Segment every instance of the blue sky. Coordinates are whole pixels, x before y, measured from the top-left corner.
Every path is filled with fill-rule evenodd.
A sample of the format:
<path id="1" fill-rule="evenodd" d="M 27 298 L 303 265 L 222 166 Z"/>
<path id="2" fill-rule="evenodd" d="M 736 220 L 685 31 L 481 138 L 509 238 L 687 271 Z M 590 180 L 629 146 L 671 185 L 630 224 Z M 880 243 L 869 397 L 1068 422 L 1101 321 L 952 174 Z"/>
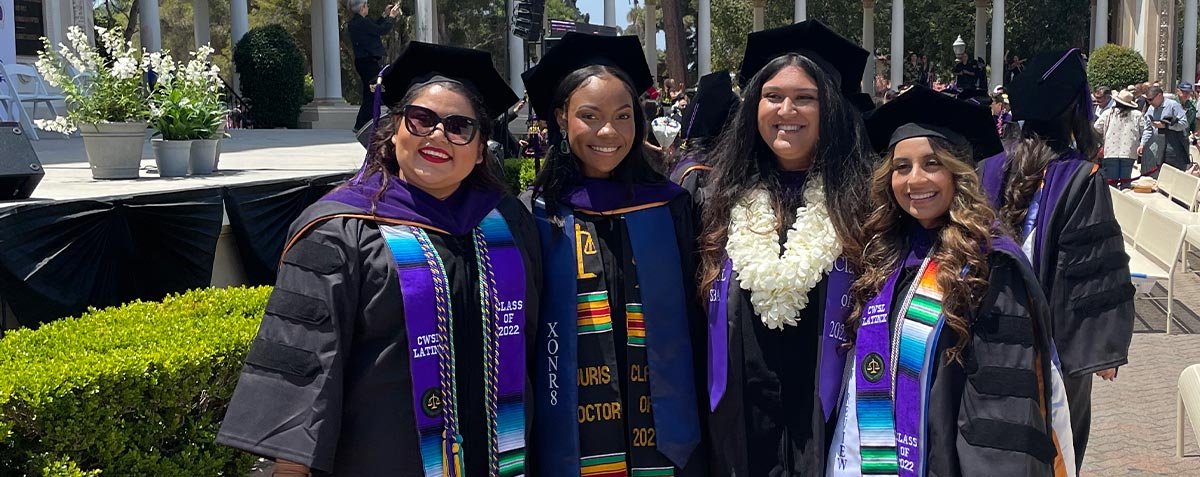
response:
<path id="1" fill-rule="evenodd" d="M 603 24 L 603 8 L 604 0 L 577 0 L 577 6 L 582 12 L 590 15 L 590 22 L 594 24 Z M 627 15 L 633 4 L 633 0 L 614 0 L 616 8 L 616 21 L 618 26 L 623 28 L 627 26 Z M 665 34 L 660 31 L 656 37 L 657 47 L 661 50 L 665 44 Z M 642 5 L 641 0 L 638 5 Z"/>

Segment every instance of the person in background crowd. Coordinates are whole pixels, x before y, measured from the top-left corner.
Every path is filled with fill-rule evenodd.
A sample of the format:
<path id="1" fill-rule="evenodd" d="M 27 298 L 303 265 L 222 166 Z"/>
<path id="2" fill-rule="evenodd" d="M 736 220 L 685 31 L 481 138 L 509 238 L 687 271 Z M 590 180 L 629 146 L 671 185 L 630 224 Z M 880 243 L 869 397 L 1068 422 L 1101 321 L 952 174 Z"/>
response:
<path id="1" fill-rule="evenodd" d="M 353 130 L 358 131 L 371 120 L 374 101 L 372 87 L 381 68 L 381 62 L 386 53 L 381 37 L 390 31 L 395 23 L 395 18 L 402 14 L 401 6 L 397 4 L 387 6 L 382 17 L 373 21 L 368 18 L 368 0 L 349 0 L 348 7 L 355 14 L 346 25 L 352 45 L 355 62 L 355 68 L 360 80 L 361 102 Z"/>
<path id="2" fill-rule="evenodd" d="M 1147 91 L 1148 109 L 1143 117 L 1143 125 L 1138 154 L 1142 156 L 1141 173 L 1145 174 L 1163 165 L 1169 165 L 1182 171 L 1186 169 L 1190 161 L 1186 132 L 1187 128 L 1187 113 L 1178 102 L 1165 97 L 1164 90 L 1159 86 L 1150 86 Z M 1156 170 L 1153 177 L 1159 177 Z"/>
<path id="3" fill-rule="evenodd" d="M 519 141 L 515 138 L 509 129 L 509 124 L 517 118 L 521 109 L 525 106 L 525 100 L 523 97 L 517 104 L 507 109 L 493 121 L 491 140 L 499 145 L 500 160 L 518 157 L 521 153 L 522 146 Z"/>
<path id="4" fill-rule="evenodd" d="M 1132 187 L 1128 181 L 1132 178 L 1132 167 L 1137 158 L 1143 125 L 1143 114 L 1138 109 L 1131 92 L 1122 90 L 1113 98 L 1114 106 L 1103 111 L 1096 121 L 1094 127 L 1103 135 L 1104 155 L 1102 170 L 1106 178 L 1118 181 L 1116 185 L 1123 190 Z"/>
<path id="5" fill-rule="evenodd" d="M 955 64 L 952 71 L 955 76 L 956 87 L 961 90 L 978 89 L 978 79 L 984 75 L 979 69 L 977 63 L 973 60 L 965 52 L 958 54 L 958 60 Z"/>
<path id="6" fill-rule="evenodd" d="M 533 218 L 483 162 L 492 120 L 519 99 L 494 68 L 490 53 L 412 41 L 383 76 L 383 103 L 391 107 L 377 128 L 360 174 L 307 208 L 292 225 L 275 286 L 218 435 L 216 442 L 276 460 L 275 477 L 440 475 L 493 477 L 525 473 L 533 397 L 527 352 L 531 348 L 542 287 L 539 242 Z"/>
<path id="7" fill-rule="evenodd" d="M 1103 174 L 1096 174 L 1099 168 L 1099 138 L 1090 119 L 1091 102 L 1084 63 L 1078 48 L 1062 52 L 1046 52 L 1033 57 L 1027 69 L 1009 87 L 1014 118 L 1023 121 L 1022 139 L 1009 149 L 1006 157 L 986 159 L 979 167 L 983 188 L 1001 223 L 1010 230 L 1028 256 L 1051 308 L 1052 335 L 1065 380 L 1077 468 L 1081 467 L 1089 436 L 1091 417 L 1091 392 L 1093 375 L 1112 381 L 1119 366 L 1126 364 L 1132 335 L 1134 289 L 1121 232 L 1114 215 L 1111 195 Z"/>
<path id="8" fill-rule="evenodd" d="M 990 107 L 993 119 L 995 123 L 998 134 L 1003 141 L 1014 139 L 1020 134 L 1020 127 L 1012 118 L 1007 94 L 998 92 L 992 93 L 990 97 L 992 101 Z"/>
<path id="9" fill-rule="evenodd" d="M 1111 88 L 1104 86 L 1100 86 L 1093 89 L 1092 95 L 1093 101 L 1093 115 L 1098 118 L 1102 112 L 1112 107 L 1113 105 L 1112 92 Z"/>
<path id="10" fill-rule="evenodd" d="M 1193 91 L 1195 86 L 1190 82 L 1186 81 L 1181 81 L 1178 87 L 1177 93 L 1178 101 L 1186 112 L 1186 120 L 1187 128 L 1186 132 L 1189 137 L 1196 132 L 1196 125 L 1197 107 Z"/>
<path id="11" fill-rule="evenodd" d="M 849 314 L 843 298 L 852 279 L 848 262 L 861 257 L 863 219 L 869 209 L 865 193 L 873 159 L 859 113 L 851 99 L 861 94 L 860 81 L 869 53 L 815 20 L 749 34 L 739 80 L 744 83 L 744 100 L 709 157 L 713 167 L 703 191 L 700 288 L 708 298 L 709 404 L 714 476 L 818 476 L 824 471 L 829 431 L 846 361 L 840 326 Z"/>
<path id="12" fill-rule="evenodd" d="M 1005 53 L 1008 60 L 1005 64 L 1005 75 L 1003 85 L 1007 86 L 1011 84 L 1012 80 L 1024 70 L 1026 59 L 1022 59 L 1018 55 Z"/>
<path id="13" fill-rule="evenodd" d="M 1149 100 L 1147 96 L 1149 88 L 1151 86 L 1149 82 L 1144 82 L 1135 86 L 1134 93 L 1135 101 L 1140 111 L 1144 113 L 1149 109 Z"/>
<path id="14" fill-rule="evenodd" d="M 905 84 L 917 84 L 924 85 L 927 78 L 927 69 L 920 59 L 919 55 L 915 52 L 910 52 L 907 60 L 904 64 L 903 80 Z"/>
<path id="15" fill-rule="evenodd" d="M 692 202 L 687 193 L 654 170 L 642 142 L 648 131 L 637 98 L 653 83 L 637 36 L 602 36 L 569 32 L 536 65 L 522 75 L 535 111 L 549 119 L 551 149 L 526 198 L 534 213 L 543 246 L 542 253 L 547 286 L 543 291 L 541 326 L 536 332 L 535 421 L 536 443 L 532 475 L 543 477 L 626 475 L 697 477 L 707 475 L 708 451 L 702 426 L 703 334 L 695 291 L 694 242 Z"/>
<path id="16" fill-rule="evenodd" d="M 1061 475 L 1075 476 L 1063 379 L 1054 364 L 1048 304 L 1022 250 L 1005 233 L 983 195 L 974 169 L 975 161 L 1003 153 L 1003 147 L 985 110 L 922 87 L 915 87 L 866 117 L 873 148 L 885 155 L 873 174 L 870 186 L 872 213 L 866 221 L 864 235 L 872 238 L 863 253 L 863 271 L 850 290 L 853 311 L 845 326 L 852 345 L 846 368 L 847 377 L 827 462 L 825 477 L 861 477 L 865 475 L 942 476 L 1055 476 L 1056 455 L 1068 464 Z"/>
<path id="17" fill-rule="evenodd" d="M 692 195 L 695 202 L 701 202 L 700 194 L 708 173 L 711 169 L 707 155 L 719 136 L 726 128 L 741 100 L 733 91 L 731 78 L 728 71 L 722 70 L 700 78 L 695 98 L 683 115 L 683 127 L 681 152 L 679 160 L 672 167 L 669 176 L 672 181 L 680 185 Z"/>

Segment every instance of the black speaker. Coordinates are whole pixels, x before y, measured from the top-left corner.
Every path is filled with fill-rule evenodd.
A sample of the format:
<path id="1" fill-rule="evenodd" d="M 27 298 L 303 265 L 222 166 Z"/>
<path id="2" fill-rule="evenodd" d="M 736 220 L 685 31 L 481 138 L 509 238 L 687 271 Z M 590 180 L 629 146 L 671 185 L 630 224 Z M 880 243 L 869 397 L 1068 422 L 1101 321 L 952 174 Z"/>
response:
<path id="1" fill-rule="evenodd" d="M 44 171 L 27 134 L 17 123 L 9 122 L 0 122 L 0 200 L 28 199 L 44 176 Z"/>

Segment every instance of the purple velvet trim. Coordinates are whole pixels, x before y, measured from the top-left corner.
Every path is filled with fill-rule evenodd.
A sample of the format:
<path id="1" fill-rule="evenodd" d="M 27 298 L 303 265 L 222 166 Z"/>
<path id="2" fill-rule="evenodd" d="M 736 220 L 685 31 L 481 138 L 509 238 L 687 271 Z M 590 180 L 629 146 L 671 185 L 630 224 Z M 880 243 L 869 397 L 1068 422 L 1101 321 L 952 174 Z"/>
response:
<path id="1" fill-rule="evenodd" d="M 1071 150 L 1049 163 L 1045 173 L 1039 201 L 1040 213 L 1037 218 L 1036 225 L 1034 246 L 1033 263 L 1041 263 L 1042 246 L 1057 204 L 1067 190 L 1072 178 L 1079 169 L 1086 167 L 1090 168 L 1095 165 L 1085 159 L 1078 151 Z"/>
<path id="2" fill-rule="evenodd" d="M 463 235 L 471 232 L 501 200 L 502 193 L 461 187 L 443 201 L 394 176 L 387 175 L 388 187 L 383 196 L 375 203 L 374 198 L 381 187 L 384 174 L 376 173 L 356 183 L 348 183 L 332 191 L 321 199 L 343 203 L 384 218 L 408 221 L 444 230 L 453 235 Z"/>
<path id="3" fill-rule="evenodd" d="M 983 189 L 987 199 L 992 207 L 998 210 L 1001 205 L 1001 198 L 1005 181 L 1005 171 L 1008 160 L 1005 151 L 984 160 L 983 176 L 981 179 Z"/>
<path id="4" fill-rule="evenodd" d="M 580 184 L 563 194 L 561 201 L 572 208 L 599 212 L 639 206 L 651 203 L 669 201 L 685 191 L 676 184 L 669 182 L 650 184 L 636 184 L 631 187 L 623 183 L 602 179 L 584 178 Z"/>

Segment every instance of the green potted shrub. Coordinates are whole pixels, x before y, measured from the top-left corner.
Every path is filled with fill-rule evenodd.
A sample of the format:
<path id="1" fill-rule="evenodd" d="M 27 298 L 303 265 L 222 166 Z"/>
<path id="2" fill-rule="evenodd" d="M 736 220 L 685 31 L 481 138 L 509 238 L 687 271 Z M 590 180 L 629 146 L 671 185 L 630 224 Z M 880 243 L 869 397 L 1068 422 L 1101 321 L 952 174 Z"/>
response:
<path id="1" fill-rule="evenodd" d="M 1148 66 L 1143 57 L 1136 50 L 1113 44 L 1107 44 L 1093 51 L 1089 58 L 1087 68 L 1088 82 L 1092 87 L 1107 86 L 1116 90 L 1132 85 L 1139 84 L 1148 80 Z"/>
<path id="2" fill-rule="evenodd" d="M 283 127 L 296 129 L 304 99 L 305 58 L 295 39 L 281 25 L 268 25 L 249 30 L 235 46 L 233 60 L 238 72 L 242 94 L 249 106 L 247 115 L 252 127 L 264 129 Z"/>
<path id="3" fill-rule="evenodd" d="M 138 179 L 147 122 L 147 90 L 143 79 L 145 70 L 144 55 L 124 39 L 120 31 L 96 27 L 98 41 L 103 44 L 104 54 L 90 43 L 80 26 L 70 26 L 67 33 L 69 48 L 60 44 L 57 49 L 43 36 L 44 49 L 38 53 L 37 68 L 49 84 L 62 90 L 68 110 L 66 115 L 49 120 L 37 120 L 39 128 L 70 135 L 77 131 L 82 135 L 91 172 L 95 179 Z"/>

